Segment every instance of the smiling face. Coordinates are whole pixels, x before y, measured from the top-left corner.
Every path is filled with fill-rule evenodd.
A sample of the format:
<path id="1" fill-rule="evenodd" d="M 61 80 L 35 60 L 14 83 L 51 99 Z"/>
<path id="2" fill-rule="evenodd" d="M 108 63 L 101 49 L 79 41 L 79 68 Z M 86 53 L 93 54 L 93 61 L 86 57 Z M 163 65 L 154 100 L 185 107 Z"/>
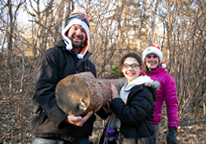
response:
<path id="1" fill-rule="evenodd" d="M 123 74 L 126 78 L 129 84 L 129 82 L 130 82 L 139 76 L 142 70 L 140 69 L 140 65 L 136 59 L 132 57 L 129 57 L 125 59 L 123 63 L 122 70 Z"/>
<path id="2" fill-rule="evenodd" d="M 149 70 L 149 71 L 153 70 L 158 67 L 159 63 L 159 57 L 155 54 L 151 53 L 153 54 L 148 54 L 145 58 L 146 65 Z"/>
<path id="3" fill-rule="evenodd" d="M 73 48 L 78 48 L 80 49 L 85 42 L 86 40 L 86 33 L 82 26 L 75 24 L 73 25 L 72 25 L 68 32 L 68 35 L 67 35 L 70 40 L 71 40 Z"/>

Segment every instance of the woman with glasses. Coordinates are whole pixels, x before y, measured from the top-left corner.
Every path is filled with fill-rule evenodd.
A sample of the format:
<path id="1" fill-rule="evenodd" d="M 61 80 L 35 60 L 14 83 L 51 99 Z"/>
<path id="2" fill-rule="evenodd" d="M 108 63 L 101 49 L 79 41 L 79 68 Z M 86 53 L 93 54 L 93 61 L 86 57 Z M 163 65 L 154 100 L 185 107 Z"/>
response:
<path id="1" fill-rule="evenodd" d="M 155 128 L 155 132 L 154 136 L 156 143 L 158 138 L 158 134 L 159 124 L 161 120 L 162 115 L 161 113 L 164 100 L 167 108 L 168 125 L 169 131 L 169 132 L 167 136 L 167 144 L 176 144 L 176 135 L 179 122 L 178 115 L 178 101 L 175 82 L 173 78 L 165 69 L 166 65 L 162 63 L 163 54 L 162 53 L 160 48 L 154 45 L 152 45 L 144 50 L 142 54 L 142 59 L 146 67 L 146 74 L 152 78 L 154 80 L 156 80 L 160 82 L 160 89 L 156 91 L 157 93 L 157 99 L 155 102 L 155 106 L 154 119 L 152 123 L 154 124 Z"/>
<path id="2" fill-rule="evenodd" d="M 126 77 L 127 81 L 121 89 L 121 90 L 119 95 L 115 85 L 111 84 L 112 95 L 112 99 L 110 102 L 110 107 L 113 111 L 108 122 L 106 127 L 104 131 L 104 137 L 101 138 L 100 144 L 103 143 L 109 144 L 110 143 L 115 143 L 118 141 L 119 144 L 153 144 L 155 140 L 151 137 L 154 133 L 154 125 L 152 124 L 154 109 L 154 103 L 156 99 L 156 90 L 159 86 L 159 82 L 153 80 L 149 77 L 145 75 L 145 76 L 140 75 L 143 69 L 143 65 L 140 56 L 134 53 L 129 53 L 124 56 L 120 61 L 119 67 L 122 74 Z M 117 136 L 117 132 L 120 134 Z"/>

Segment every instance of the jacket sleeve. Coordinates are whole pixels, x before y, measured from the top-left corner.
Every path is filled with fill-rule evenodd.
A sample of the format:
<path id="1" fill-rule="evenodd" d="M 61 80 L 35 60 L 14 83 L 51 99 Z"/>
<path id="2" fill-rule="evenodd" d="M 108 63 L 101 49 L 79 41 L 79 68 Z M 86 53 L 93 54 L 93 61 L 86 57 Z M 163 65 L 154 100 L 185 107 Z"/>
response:
<path id="1" fill-rule="evenodd" d="M 113 99 L 111 103 L 111 107 L 113 111 L 120 120 L 123 123 L 129 126 L 136 126 L 143 122 L 144 121 L 148 114 L 153 109 L 154 105 L 154 100 L 151 92 L 146 88 L 144 88 L 144 89 L 136 93 L 132 97 L 126 105 L 121 98 L 117 98 Z M 130 93 L 129 95 L 128 99 L 130 97 Z"/>
<path id="2" fill-rule="evenodd" d="M 170 75 L 168 75 L 168 76 L 165 83 L 164 89 L 165 89 L 164 91 L 165 101 L 167 109 L 168 125 L 168 127 L 173 127 L 178 128 L 179 123 L 178 114 L 178 100 L 177 96 L 176 85 L 174 80 L 172 76 Z"/>
<path id="3" fill-rule="evenodd" d="M 58 53 L 57 51 L 53 49 L 48 49 L 41 57 L 37 65 L 35 75 L 36 73 L 35 79 L 36 83 L 34 101 L 35 102 L 40 106 L 49 118 L 50 119 L 54 122 L 57 127 L 59 127 L 60 123 L 67 117 L 67 114 L 62 111 L 58 106 L 55 99 L 55 92 L 56 84 L 58 83 L 59 79 L 59 72 L 58 57 Z"/>

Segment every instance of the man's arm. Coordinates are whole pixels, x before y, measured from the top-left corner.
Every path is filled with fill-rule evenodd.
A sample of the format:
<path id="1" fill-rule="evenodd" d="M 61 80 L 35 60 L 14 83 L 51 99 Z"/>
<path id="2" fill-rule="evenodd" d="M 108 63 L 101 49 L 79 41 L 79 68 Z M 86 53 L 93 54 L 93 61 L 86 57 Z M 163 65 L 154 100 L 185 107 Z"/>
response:
<path id="1" fill-rule="evenodd" d="M 35 74 L 36 74 L 35 79 L 36 82 L 35 93 L 34 101 L 41 106 L 44 112 L 45 112 L 49 119 L 50 119 L 54 122 L 56 126 L 60 126 L 59 125 L 67 116 L 58 106 L 55 99 L 55 92 L 56 84 L 58 83 L 59 79 L 59 72 L 58 57 L 58 53 L 54 48 L 47 50 L 42 56 L 38 62 Z"/>

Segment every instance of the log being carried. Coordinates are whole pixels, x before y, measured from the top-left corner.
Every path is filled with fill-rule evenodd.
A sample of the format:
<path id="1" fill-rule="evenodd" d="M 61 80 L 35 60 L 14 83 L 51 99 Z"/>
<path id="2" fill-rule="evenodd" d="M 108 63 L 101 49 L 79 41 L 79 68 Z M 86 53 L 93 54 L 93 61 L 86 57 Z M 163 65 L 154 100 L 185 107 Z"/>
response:
<path id="1" fill-rule="evenodd" d="M 125 84 L 126 80 L 125 78 L 113 79 L 96 79 L 91 72 L 85 72 L 68 76 L 63 79 L 57 84 L 55 94 L 56 92 L 56 100 L 59 107 L 66 113 L 70 115 L 74 115 L 76 116 L 83 115 L 91 111 L 95 112 L 99 110 L 101 107 L 105 105 L 108 100 L 112 98 L 111 86 L 111 82 L 112 83 L 116 86 L 118 91 L 120 91 L 121 87 Z"/>

